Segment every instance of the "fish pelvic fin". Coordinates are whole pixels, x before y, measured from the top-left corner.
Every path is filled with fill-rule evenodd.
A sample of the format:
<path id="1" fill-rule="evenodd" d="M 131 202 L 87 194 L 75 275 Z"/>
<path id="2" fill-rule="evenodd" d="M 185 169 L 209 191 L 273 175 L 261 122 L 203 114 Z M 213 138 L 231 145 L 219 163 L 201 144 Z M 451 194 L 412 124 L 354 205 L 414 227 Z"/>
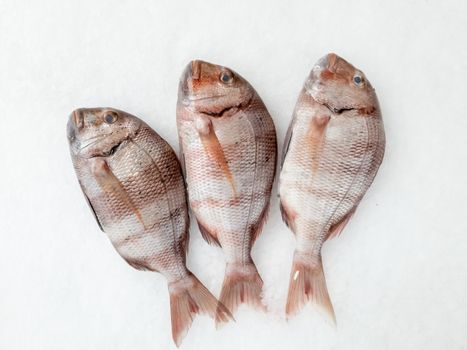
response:
<path id="1" fill-rule="evenodd" d="M 286 317 L 288 318 L 298 313 L 307 302 L 312 302 L 321 310 L 334 326 L 336 326 L 336 319 L 333 307 L 328 293 L 323 268 L 321 256 L 314 258 L 295 252 L 293 261 L 286 307 Z"/>
<path id="2" fill-rule="evenodd" d="M 207 243 L 211 245 L 215 245 L 221 247 L 221 245 L 218 238 L 216 233 L 211 230 L 210 230 L 203 224 L 198 220 L 198 226 L 200 231 L 203 238 Z"/>
<path id="3" fill-rule="evenodd" d="M 263 311 L 267 311 L 261 299 L 261 295 L 263 282 L 253 262 L 249 262 L 247 263 L 227 263 L 225 275 L 219 301 L 234 313 L 240 304 L 244 303 Z M 216 318 L 216 326 L 219 322 Z"/>
<path id="4" fill-rule="evenodd" d="M 234 319 L 229 310 L 216 299 L 209 291 L 191 272 L 189 275 L 177 281 L 169 283 L 170 304 L 171 312 L 172 336 L 177 347 L 180 346 L 183 339 L 186 335 L 196 315 L 202 313 L 207 314 L 220 322 L 226 322 Z"/>

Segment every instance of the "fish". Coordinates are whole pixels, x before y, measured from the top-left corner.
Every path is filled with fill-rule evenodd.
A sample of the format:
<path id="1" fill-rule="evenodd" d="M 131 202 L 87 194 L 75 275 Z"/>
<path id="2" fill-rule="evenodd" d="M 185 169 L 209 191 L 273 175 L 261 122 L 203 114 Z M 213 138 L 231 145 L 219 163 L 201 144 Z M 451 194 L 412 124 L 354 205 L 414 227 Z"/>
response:
<path id="1" fill-rule="evenodd" d="M 279 182 L 280 207 L 283 220 L 295 235 L 296 243 L 291 272 L 286 307 L 286 316 L 290 317 L 298 313 L 306 303 L 311 302 L 336 326 L 336 318 L 324 276 L 321 252 L 322 245 L 327 240 L 340 234 L 348 223 L 376 175 L 383 158 L 385 149 L 385 133 L 379 103 L 374 89 L 363 72 L 334 53 L 330 53 L 319 60 L 310 72 L 299 95 L 286 136 L 282 155 Z"/>
<path id="2" fill-rule="evenodd" d="M 67 135 L 73 165 L 83 193 L 101 230 L 106 233 L 115 249 L 127 263 L 136 269 L 161 273 L 167 280 L 170 299 L 172 334 L 175 344 L 179 346 L 191 325 L 195 315 L 199 313 L 208 314 L 218 322 L 232 320 L 232 315 L 208 290 L 186 266 L 186 257 L 189 239 L 189 219 L 185 185 L 179 162 L 175 153 L 168 143 L 144 122 L 140 119 L 126 112 L 111 108 L 82 108 L 76 110 L 70 115 L 67 126 Z"/>
<path id="3" fill-rule="evenodd" d="M 180 79 L 177 107 L 177 123 L 180 145 L 180 156 L 186 177 L 189 202 L 202 235 L 207 242 L 221 247 L 226 261 L 225 275 L 219 299 L 233 314 L 242 302 L 260 310 L 266 310 L 261 298 L 263 282 L 251 256 L 251 250 L 267 218 L 272 187 L 274 181 L 277 157 L 276 133 L 274 123 L 265 105 L 253 87 L 236 72 L 226 67 L 195 59 L 187 65 Z"/>

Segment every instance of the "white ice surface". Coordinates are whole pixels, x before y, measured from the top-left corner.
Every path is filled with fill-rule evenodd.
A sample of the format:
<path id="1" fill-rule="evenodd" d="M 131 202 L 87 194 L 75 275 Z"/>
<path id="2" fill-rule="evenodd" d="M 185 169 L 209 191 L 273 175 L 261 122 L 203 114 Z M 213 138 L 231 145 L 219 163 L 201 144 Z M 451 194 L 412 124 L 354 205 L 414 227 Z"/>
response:
<path id="1" fill-rule="evenodd" d="M 467 187 L 466 183 L 467 141 L 467 3 L 463 1 L 300 1 L 79 1 L 0 1 L 0 350 L 125 349 L 141 350 L 174 349 L 170 333 L 168 292 L 161 275 L 133 270 L 117 255 L 106 237 L 99 230 L 81 194 L 69 157 L 65 132 L 67 116 L 76 107 L 113 106 L 143 118 L 178 150 L 175 114 L 178 78 L 189 59 L 198 58 L 232 67 L 249 80 L 263 98 L 276 123 L 280 147 L 300 88 L 313 63 L 329 51 L 336 52 L 363 70 L 376 88 L 383 112 L 387 136 L 387 153 L 375 182 L 341 237 L 325 244 L 323 254 L 328 285 L 338 320 L 338 330 L 332 329 L 313 308 L 307 306 L 299 316 L 286 322 L 283 313 L 295 238 L 281 221 L 275 184 L 270 218 L 252 253 L 264 280 L 264 299 L 270 310 L 266 315 L 242 307 L 234 322 L 217 331 L 209 317 L 197 317 L 181 349 L 361 349 L 467 349 Z M 219 294 L 224 266 L 221 252 L 205 243 L 193 223 L 188 265 L 215 294 Z"/>

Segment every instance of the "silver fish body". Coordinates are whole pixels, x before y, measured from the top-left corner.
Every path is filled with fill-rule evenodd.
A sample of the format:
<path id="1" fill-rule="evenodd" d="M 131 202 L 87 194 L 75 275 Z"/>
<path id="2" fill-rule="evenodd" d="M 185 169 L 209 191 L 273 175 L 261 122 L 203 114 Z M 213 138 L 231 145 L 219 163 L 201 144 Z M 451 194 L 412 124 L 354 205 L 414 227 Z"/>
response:
<path id="1" fill-rule="evenodd" d="M 224 320 L 229 317 L 229 313 L 223 306 L 219 306 L 217 301 L 187 268 L 185 262 L 188 243 L 188 229 L 189 221 L 184 182 L 179 163 L 171 147 L 153 130 L 146 124 L 137 118 L 124 112 L 108 108 L 78 109 L 71 115 L 68 125 L 68 134 L 72 159 L 78 179 L 84 194 L 101 228 L 108 236 L 118 253 L 133 267 L 143 270 L 158 271 L 167 278 L 171 298 L 173 337 L 178 346 L 190 326 L 193 315 L 199 311 Z"/>
<path id="2" fill-rule="evenodd" d="M 373 180 L 382 161 L 385 147 L 385 134 L 379 106 L 374 90 L 362 73 L 337 55 L 329 54 L 318 62 L 310 74 L 299 97 L 289 129 L 285 146 L 279 186 L 281 209 L 284 220 L 294 233 L 297 241 L 290 281 L 289 293 L 286 310 L 287 315 L 293 315 L 309 300 L 313 301 L 324 309 L 335 323 L 335 317 L 331 301 L 328 294 L 321 261 L 321 247 L 325 241 L 341 232 L 354 212 Z"/>
<path id="3" fill-rule="evenodd" d="M 251 257 L 251 249 L 266 219 L 275 172 L 277 147 L 274 123 L 263 103 L 253 88 L 238 74 L 227 68 L 200 61 L 192 61 L 185 71 L 180 84 L 179 99 L 177 109 L 177 122 L 183 161 L 185 168 L 190 204 L 198 222 L 201 232 L 207 241 L 221 246 L 227 263 L 225 277 L 220 300 L 233 312 L 242 301 L 263 309 L 260 297 L 262 282 Z"/>

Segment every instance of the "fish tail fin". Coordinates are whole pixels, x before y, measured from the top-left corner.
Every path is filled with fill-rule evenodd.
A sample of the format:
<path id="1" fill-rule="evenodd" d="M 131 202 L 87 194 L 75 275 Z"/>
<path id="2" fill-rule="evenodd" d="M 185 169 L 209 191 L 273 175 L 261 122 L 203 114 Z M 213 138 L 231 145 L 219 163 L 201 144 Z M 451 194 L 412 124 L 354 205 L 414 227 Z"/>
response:
<path id="1" fill-rule="evenodd" d="M 322 264 L 321 256 L 311 260 L 309 256 L 304 256 L 296 252 L 294 257 L 290 279 L 288 295 L 286 307 L 286 316 L 288 317 L 297 314 L 307 302 L 311 301 L 321 309 L 334 326 L 336 325 L 336 319 L 332 304 L 328 292 Z"/>
<path id="2" fill-rule="evenodd" d="M 220 296 L 220 302 L 228 308 L 233 314 L 241 303 L 245 303 L 261 310 L 265 311 L 265 307 L 261 300 L 261 294 L 263 282 L 253 262 L 250 262 L 245 264 L 227 263 L 225 275 L 221 293 Z"/>
<path id="3" fill-rule="evenodd" d="M 227 322 L 233 318 L 229 310 L 216 299 L 209 291 L 194 275 L 191 274 L 186 277 L 177 281 L 169 283 L 170 304 L 171 310 L 172 334 L 174 341 L 178 348 L 191 325 L 196 314 L 203 313 L 207 314 L 216 320 L 216 322 Z"/>

